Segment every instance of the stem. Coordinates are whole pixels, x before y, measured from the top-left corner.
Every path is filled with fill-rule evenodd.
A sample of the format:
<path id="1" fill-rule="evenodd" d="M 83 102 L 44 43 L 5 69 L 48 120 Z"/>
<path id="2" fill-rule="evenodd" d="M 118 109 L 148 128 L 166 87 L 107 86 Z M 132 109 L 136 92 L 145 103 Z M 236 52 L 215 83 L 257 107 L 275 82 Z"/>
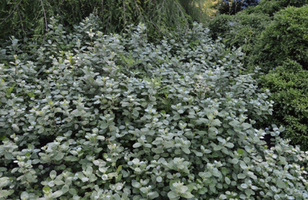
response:
<path id="1" fill-rule="evenodd" d="M 44 15 L 45 22 L 46 32 L 48 31 L 48 27 L 46 13 L 44 7 L 43 1 L 41 0 L 40 0 L 41 2 Z"/>

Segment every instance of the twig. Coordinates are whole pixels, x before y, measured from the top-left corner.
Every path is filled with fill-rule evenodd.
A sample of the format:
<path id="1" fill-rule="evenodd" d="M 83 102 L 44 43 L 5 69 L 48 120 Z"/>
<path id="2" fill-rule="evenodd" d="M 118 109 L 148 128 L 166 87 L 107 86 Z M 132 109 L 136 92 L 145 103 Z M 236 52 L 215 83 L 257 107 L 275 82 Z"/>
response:
<path id="1" fill-rule="evenodd" d="M 125 5 L 125 0 L 123 0 L 123 7 L 124 21 L 124 27 L 126 25 L 126 21 L 125 10 L 126 10 Z"/>
<path id="2" fill-rule="evenodd" d="M 161 10 L 163 6 L 163 5 L 165 2 L 165 0 L 161 3 L 161 7 L 159 8 L 159 12 L 161 12 Z M 159 19 L 158 22 L 160 25 L 161 19 L 161 15 L 159 15 Z"/>
<path id="3" fill-rule="evenodd" d="M 104 17 L 103 13 L 104 15 L 104 0 L 102 0 L 102 8 L 101 21 L 103 20 L 103 15 Z"/>
<path id="4" fill-rule="evenodd" d="M 143 15 L 142 14 L 142 13 L 136 1 L 134 1 L 136 6 L 137 6 L 137 8 L 144 22 L 144 25 L 146 25 L 146 22 Z M 148 36 L 148 32 L 146 28 L 145 30 L 146 32 L 146 36 Z"/>
<path id="5" fill-rule="evenodd" d="M 48 27 L 46 14 L 42 0 L 40 0 L 42 5 L 44 16 L 45 21 L 46 33 L 48 31 Z"/>
<path id="6" fill-rule="evenodd" d="M 19 8 L 17 8 L 17 11 L 21 21 L 22 30 L 24 34 L 25 37 L 25 32 L 24 27 L 22 21 L 21 14 L 20 16 Z"/>

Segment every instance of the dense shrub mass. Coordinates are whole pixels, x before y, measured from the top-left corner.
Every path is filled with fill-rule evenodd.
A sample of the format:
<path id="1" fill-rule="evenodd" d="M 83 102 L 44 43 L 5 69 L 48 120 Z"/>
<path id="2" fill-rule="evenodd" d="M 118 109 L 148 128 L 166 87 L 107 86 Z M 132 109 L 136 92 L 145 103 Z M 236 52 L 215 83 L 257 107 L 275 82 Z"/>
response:
<path id="1" fill-rule="evenodd" d="M 274 114 L 269 122 L 277 124 L 284 125 L 286 129 L 283 133 L 283 137 L 291 139 L 293 144 L 301 144 L 302 149 L 308 150 L 308 129 L 307 125 L 308 117 L 308 100 L 307 96 L 308 90 L 308 71 L 303 69 L 301 65 L 294 61 L 288 60 L 283 65 L 278 67 L 274 70 L 272 70 L 266 75 L 261 78 L 261 84 L 264 88 L 268 88 L 272 94 L 270 98 L 275 102 L 274 107 Z"/>
<path id="2" fill-rule="evenodd" d="M 249 7 L 250 6 L 254 6 L 258 5 L 260 0 L 218 0 L 220 1 L 220 5 L 218 8 L 219 13 L 222 14 L 231 14 L 233 15 L 239 12 L 240 11 L 245 9 Z"/>
<path id="3" fill-rule="evenodd" d="M 56 23 L 51 26 L 52 30 L 47 37 L 47 42 L 32 59 L 13 48 L 19 42 L 15 40 L 3 56 L 7 59 L 14 59 L 8 64 L 1 64 L 0 100 L 1 104 L 0 131 L 1 135 L 0 156 L 0 198 L 13 199 L 184 199 L 308 199 L 307 171 L 308 155 L 278 137 L 281 130 L 276 127 L 270 130 L 254 129 L 254 123 L 262 119 L 272 112 L 272 103 L 268 99 L 269 91 L 260 92 L 251 74 L 244 74 L 241 62 L 243 54 L 240 50 L 228 49 L 218 41 L 211 40 L 207 29 L 197 24 L 184 34 L 172 34 L 157 44 L 149 43 L 145 34 L 146 26 L 129 27 L 127 35 L 106 35 L 93 29 L 97 20 L 92 16 L 76 27 L 75 32 L 70 34 L 64 34 Z M 276 140 L 275 146 L 270 149 L 265 148 L 265 142 L 260 139 L 267 133 L 271 134 Z M 67 49 L 62 49 L 60 44 L 66 44 Z M 11 58 L 10 53 L 17 53 Z"/>
<path id="4" fill-rule="evenodd" d="M 306 70 L 308 65 L 308 39 L 307 35 L 308 31 L 308 6 L 304 6 L 299 8 L 293 7 L 289 7 L 280 11 L 276 13 L 272 22 L 261 35 L 260 40 L 260 45 L 257 46 L 255 51 L 256 60 L 255 62 L 261 65 L 263 70 L 267 71 L 276 67 L 288 58 L 296 61 L 302 65 Z"/>
<path id="5" fill-rule="evenodd" d="M 250 13 L 255 13 L 266 14 L 270 16 L 272 16 L 277 12 L 289 6 L 300 7 L 304 6 L 304 5 L 308 4 L 308 0 L 261 0 L 259 3 L 259 5 L 252 7 L 248 7 L 245 11 L 245 12 Z"/>
<path id="6" fill-rule="evenodd" d="M 242 47 L 243 51 L 248 54 L 254 49 L 260 35 L 262 31 L 264 31 L 267 25 L 270 23 L 271 19 L 268 15 L 261 15 L 257 13 L 247 14 L 246 12 L 242 12 L 235 15 L 219 15 L 209 22 L 209 26 L 210 32 L 213 39 L 218 39 L 216 38 L 221 37 L 226 45 L 229 47 L 235 46 L 236 47 Z"/>

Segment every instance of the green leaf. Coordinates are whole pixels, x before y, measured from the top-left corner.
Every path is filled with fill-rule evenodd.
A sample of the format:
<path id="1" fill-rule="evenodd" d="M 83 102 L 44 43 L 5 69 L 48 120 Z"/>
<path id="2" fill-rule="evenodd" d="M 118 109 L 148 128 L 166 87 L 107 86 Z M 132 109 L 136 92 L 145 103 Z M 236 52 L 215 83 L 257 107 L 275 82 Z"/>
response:
<path id="1" fill-rule="evenodd" d="M 135 143 L 133 146 L 133 148 L 137 148 L 143 145 L 140 143 Z"/>
<path id="2" fill-rule="evenodd" d="M 246 170 L 247 168 L 246 162 L 245 164 L 243 161 L 241 161 L 240 166 L 243 170 Z"/>
<path id="3" fill-rule="evenodd" d="M 51 190 L 50 187 L 46 186 L 42 188 L 44 189 L 43 190 L 44 194 L 49 194 Z"/>
<path id="4" fill-rule="evenodd" d="M 204 175 L 205 178 L 208 178 L 212 176 L 213 175 L 209 172 L 205 172 Z"/>
<path id="5" fill-rule="evenodd" d="M 241 173 L 237 175 L 238 179 L 243 179 L 247 176 L 245 174 Z"/>
<path id="6" fill-rule="evenodd" d="M 119 173 L 121 171 L 122 167 L 122 165 L 121 165 L 119 166 L 118 167 L 116 173 Z"/>
<path id="7" fill-rule="evenodd" d="M 246 129 L 251 128 L 251 124 L 245 123 L 242 124 L 242 125 L 244 129 Z"/>
<path id="8" fill-rule="evenodd" d="M 75 162 L 73 161 L 77 161 L 80 159 L 78 157 L 74 156 L 68 156 L 64 157 L 64 160 L 66 161 Z"/>
<path id="9" fill-rule="evenodd" d="M 57 155 L 53 158 L 58 161 L 63 159 L 63 158 L 65 154 L 61 152 L 57 153 Z"/>
<path id="10" fill-rule="evenodd" d="M 214 148 L 213 147 L 214 151 L 220 151 L 222 148 L 222 146 L 213 144 Z"/>
<path id="11" fill-rule="evenodd" d="M 192 198 L 195 196 L 191 194 L 191 193 L 187 191 L 188 192 L 186 192 L 182 194 L 181 193 L 181 197 L 188 198 Z"/>
<path id="12" fill-rule="evenodd" d="M 132 181 L 132 186 L 136 188 L 141 188 L 142 186 L 140 183 L 135 180 Z"/>
<path id="13" fill-rule="evenodd" d="M 159 196 L 158 192 L 149 192 L 147 195 L 148 198 L 150 199 L 154 199 L 159 197 Z"/>
<path id="14" fill-rule="evenodd" d="M 243 155 L 244 151 L 243 149 L 238 149 L 237 152 L 239 155 Z"/>
<path id="15" fill-rule="evenodd" d="M 52 172 L 51 170 L 49 174 L 52 180 L 57 176 L 57 174 L 55 170 L 52 170 Z"/>
<path id="16" fill-rule="evenodd" d="M 212 121 L 212 125 L 215 126 L 216 126 L 220 127 L 221 125 L 221 121 L 217 119 L 216 119 Z"/>
<path id="17" fill-rule="evenodd" d="M 233 148 L 234 146 L 234 144 L 229 142 L 228 142 L 224 145 L 229 148 Z"/>
<path id="18" fill-rule="evenodd" d="M 20 129 L 19 129 L 18 125 L 14 124 L 11 125 L 13 129 L 15 132 L 19 132 Z"/>
<path id="19" fill-rule="evenodd" d="M 248 185 L 244 183 L 242 185 L 241 183 L 241 188 L 246 189 L 248 188 Z"/>
<path id="20" fill-rule="evenodd" d="M 24 192 L 21 193 L 21 200 L 27 200 L 29 198 L 29 194 L 28 193 L 24 191 Z"/>
<path id="21" fill-rule="evenodd" d="M 231 182 L 231 180 L 227 177 L 225 177 L 225 181 L 229 186 Z"/>
<path id="22" fill-rule="evenodd" d="M 189 148 L 185 147 L 180 148 L 182 149 L 184 153 L 189 154 L 190 154 L 190 152 Z"/>
<path id="23" fill-rule="evenodd" d="M 254 194 L 256 193 L 250 189 L 246 189 L 245 192 L 245 194 L 249 197 Z"/>
<path id="24" fill-rule="evenodd" d="M 0 180 L 0 189 L 4 187 L 10 183 L 9 178 L 7 177 L 1 177 Z"/>
<path id="25" fill-rule="evenodd" d="M 69 189 L 69 185 L 63 185 L 62 189 L 61 190 L 63 194 L 67 193 L 68 192 L 70 188 Z"/>
<path id="26" fill-rule="evenodd" d="M 163 177 L 159 176 L 157 177 L 156 178 L 157 183 L 158 182 L 162 182 L 162 178 Z"/>
<path id="27" fill-rule="evenodd" d="M 176 193 L 175 191 L 172 191 L 168 192 L 168 197 L 171 199 L 179 199 L 180 198 Z"/>
<path id="28" fill-rule="evenodd" d="M 73 195 L 77 195 L 77 190 L 74 188 L 70 188 L 69 191 L 70 194 Z"/>
<path id="29" fill-rule="evenodd" d="M 283 189 L 287 187 L 287 184 L 283 181 L 279 179 L 278 179 L 276 183 L 276 184 L 278 187 Z"/>
<path id="30" fill-rule="evenodd" d="M 57 198 L 61 196 L 63 195 L 61 194 L 63 194 L 61 190 L 59 190 L 57 191 L 53 193 L 52 193 L 51 197 L 53 198 Z"/>
<path id="31" fill-rule="evenodd" d="M 14 193 L 14 190 L 0 190 L 1 191 L 0 194 L 0 198 L 5 198 L 9 196 Z"/>
<path id="32" fill-rule="evenodd" d="M 3 136 L 0 136 L 0 141 L 4 141 L 7 137 Z"/>

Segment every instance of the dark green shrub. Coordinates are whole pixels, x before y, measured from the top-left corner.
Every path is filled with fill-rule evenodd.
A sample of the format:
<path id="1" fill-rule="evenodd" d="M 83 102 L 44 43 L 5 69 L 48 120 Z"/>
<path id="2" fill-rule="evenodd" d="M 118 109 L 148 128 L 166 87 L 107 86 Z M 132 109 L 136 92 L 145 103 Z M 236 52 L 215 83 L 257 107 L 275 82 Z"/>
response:
<path id="1" fill-rule="evenodd" d="M 259 45 L 255 48 L 254 52 L 255 56 L 255 62 L 261 65 L 263 70 L 267 71 L 276 67 L 280 65 L 288 58 L 298 62 L 306 69 L 308 65 L 308 6 L 304 6 L 300 8 L 293 7 L 289 7 L 276 13 L 274 19 L 270 25 L 262 33 L 259 40 Z"/>
<path id="2" fill-rule="evenodd" d="M 282 135 L 285 138 L 292 139 L 291 144 L 297 144 L 301 145 L 301 149 L 308 150 L 308 127 L 307 123 L 308 119 L 308 71 L 303 69 L 301 65 L 294 61 L 289 60 L 282 65 L 271 71 L 266 75 L 262 77 L 260 82 L 263 87 L 269 89 L 272 94 L 269 98 L 274 101 L 274 113 L 269 123 L 269 124 L 285 125 L 285 130 Z"/>
<path id="3" fill-rule="evenodd" d="M 266 149 L 261 139 L 266 133 L 263 129 L 255 130 L 254 123 L 272 113 L 272 103 L 268 101 L 268 91 L 261 92 L 250 74 L 242 74 L 242 65 L 243 53 L 238 49 L 226 50 L 224 45 L 209 38 L 207 29 L 195 23 L 192 30 L 167 37 L 156 45 L 147 41 L 145 26 L 129 27 L 126 35 L 111 34 L 107 35 L 90 28 L 97 26 L 95 17 L 90 17 L 76 27 L 76 31 L 70 34 L 62 33 L 62 27 L 54 25 L 46 43 L 32 59 L 24 60 L 15 43 L 7 49 L 9 55 L 12 48 L 17 50 L 12 63 L 0 65 L 1 78 L 0 83 L 0 199 L 111 199 L 118 200 L 169 199 L 173 200 L 184 199 L 199 200 L 230 199 L 308 199 L 307 168 L 308 154 L 294 148 L 278 137 L 281 130 L 275 127 L 267 132 L 277 139 L 274 148 Z M 68 49 L 63 49 L 60 44 L 68 44 Z"/>
<path id="4" fill-rule="evenodd" d="M 234 47 L 241 47 L 245 53 L 249 53 L 254 47 L 254 45 L 257 41 L 260 34 L 270 22 L 271 18 L 266 15 L 255 13 L 249 14 L 242 12 L 235 15 L 219 15 L 212 20 L 209 24 L 210 33 L 213 39 L 217 39 L 220 36 L 225 43 L 228 47 L 236 46 Z"/>
<path id="5" fill-rule="evenodd" d="M 270 16 L 272 16 L 277 12 L 289 6 L 300 7 L 304 6 L 304 5 L 308 4 L 308 0 L 261 0 L 259 4 L 260 5 L 258 5 L 254 7 L 249 7 L 243 12 L 252 13 L 261 13 L 266 14 Z"/>
<path id="6" fill-rule="evenodd" d="M 226 14 L 233 15 L 245 9 L 246 9 L 251 6 L 257 6 L 260 0 L 220 0 L 218 10 L 220 14 Z"/>

